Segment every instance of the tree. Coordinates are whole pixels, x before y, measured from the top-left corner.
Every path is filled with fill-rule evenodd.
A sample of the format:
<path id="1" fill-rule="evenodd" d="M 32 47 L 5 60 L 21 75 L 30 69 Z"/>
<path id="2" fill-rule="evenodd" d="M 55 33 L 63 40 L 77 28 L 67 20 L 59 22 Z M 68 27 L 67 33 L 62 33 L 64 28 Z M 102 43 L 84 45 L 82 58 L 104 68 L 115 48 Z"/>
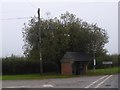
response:
<path id="1" fill-rule="evenodd" d="M 67 12 L 63 14 L 62 13 L 59 19 L 56 17 L 53 19 L 45 19 L 41 18 L 40 25 L 42 36 L 42 41 L 41 45 L 42 47 L 42 51 L 41 49 L 43 61 L 52 61 L 57 63 L 58 64 L 65 53 L 65 52 L 69 51 L 78 52 L 83 52 L 93 55 L 93 52 L 97 53 L 95 54 L 97 55 L 106 53 L 106 49 L 105 51 L 104 46 L 108 41 L 108 39 L 107 32 L 103 29 L 97 26 L 97 24 L 90 24 L 78 18 L 73 14 L 71 14 L 68 12 Z M 26 56 L 35 60 L 39 60 L 39 43 L 38 26 L 38 22 L 36 17 L 32 17 L 28 24 L 29 25 L 24 24 L 23 33 L 24 43 L 25 41 L 24 49 L 24 53 Z"/>

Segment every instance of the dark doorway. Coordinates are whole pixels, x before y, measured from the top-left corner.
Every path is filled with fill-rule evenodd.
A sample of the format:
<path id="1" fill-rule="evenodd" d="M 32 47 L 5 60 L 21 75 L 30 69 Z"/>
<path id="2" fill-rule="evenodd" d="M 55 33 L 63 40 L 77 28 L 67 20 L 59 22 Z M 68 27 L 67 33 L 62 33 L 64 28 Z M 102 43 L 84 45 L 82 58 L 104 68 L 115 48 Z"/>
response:
<path id="1" fill-rule="evenodd" d="M 73 75 L 80 75 L 82 73 L 83 69 L 83 64 L 79 61 L 75 61 L 72 66 L 72 71 Z"/>

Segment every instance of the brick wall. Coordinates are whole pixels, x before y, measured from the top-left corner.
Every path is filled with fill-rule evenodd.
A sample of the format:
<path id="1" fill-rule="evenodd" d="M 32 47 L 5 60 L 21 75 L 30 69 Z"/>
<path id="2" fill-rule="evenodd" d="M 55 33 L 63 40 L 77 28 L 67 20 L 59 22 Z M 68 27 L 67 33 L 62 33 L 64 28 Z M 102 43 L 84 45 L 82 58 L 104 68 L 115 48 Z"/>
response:
<path id="1" fill-rule="evenodd" d="M 61 64 L 61 73 L 64 75 L 72 75 L 72 70 L 71 63 L 65 62 Z"/>

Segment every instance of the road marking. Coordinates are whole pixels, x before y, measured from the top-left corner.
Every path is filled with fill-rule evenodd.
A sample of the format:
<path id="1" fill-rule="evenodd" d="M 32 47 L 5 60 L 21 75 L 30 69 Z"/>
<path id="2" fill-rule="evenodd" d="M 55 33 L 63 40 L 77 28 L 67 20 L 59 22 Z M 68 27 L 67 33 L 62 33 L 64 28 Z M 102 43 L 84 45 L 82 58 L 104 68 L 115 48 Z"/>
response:
<path id="1" fill-rule="evenodd" d="M 101 85 L 107 80 L 114 75 L 111 75 L 108 77 L 97 85 L 95 88 L 97 88 Z"/>
<path id="2" fill-rule="evenodd" d="M 54 86 L 50 84 L 45 84 L 47 85 L 43 85 L 43 87 L 54 87 Z"/>
<path id="3" fill-rule="evenodd" d="M 109 75 L 106 75 L 93 82 L 84 88 L 88 88 L 96 83 L 102 79 L 108 76 Z"/>
<path id="4" fill-rule="evenodd" d="M 25 88 L 25 86 L 11 86 L 9 87 L 4 87 L 7 88 Z"/>
<path id="5" fill-rule="evenodd" d="M 12 86 L 10 87 L 3 87 L 6 88 L 17 88 Z"/>
<path id="6" fill-rule="evenodd" d="M 25 86 L 11 86 L 9 87 L 4 87 L 7 88 L 20 88 Z"/>

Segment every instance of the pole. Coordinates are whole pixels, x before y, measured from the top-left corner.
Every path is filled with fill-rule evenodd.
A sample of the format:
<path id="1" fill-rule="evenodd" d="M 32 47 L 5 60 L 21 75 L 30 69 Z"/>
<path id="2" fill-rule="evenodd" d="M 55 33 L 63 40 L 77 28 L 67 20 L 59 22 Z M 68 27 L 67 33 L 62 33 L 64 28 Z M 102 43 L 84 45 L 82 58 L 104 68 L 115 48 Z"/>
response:
<path id="1" fill-rule="evenodd" d="M 95 57 L 95 51 L 93 52 L 94 64 L 94 73 L 95 71 L 96 62 Z"/>
<path id="2" fill-rule="evenodd" d="M 40 73 L 41 75 L 43 71 L 42 66 L 42 60 L 41 47 L 41 36 L 40 23 L 40 8 L 38 8 L 38 23 L 39 35 L 39 45 L 38 43 L 39 47 L 39 53 L 40 65 Z"/>

